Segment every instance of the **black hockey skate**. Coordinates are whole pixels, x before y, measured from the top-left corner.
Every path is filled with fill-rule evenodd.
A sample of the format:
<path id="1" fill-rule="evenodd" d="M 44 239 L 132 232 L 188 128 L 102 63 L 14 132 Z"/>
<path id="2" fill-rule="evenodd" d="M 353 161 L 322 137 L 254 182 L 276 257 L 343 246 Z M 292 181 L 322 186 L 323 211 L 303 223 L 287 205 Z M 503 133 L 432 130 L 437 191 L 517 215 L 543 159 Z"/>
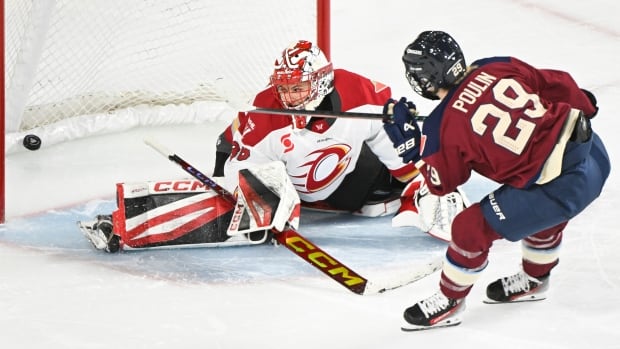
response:
<path id="1" fill-rule="evenodd" d="M 549 286 L 549 275 L 537 278 L 531 277 L 522 271 L 517 274 L 502 278 L 495 281 L 488 285 L 486 291 L 487 297 L 483 302 L 490 304 L 519 302 L 545 300 L 546 296 L 546 292 Z"/>
<path id="2" fill-rule="evenodd" d="M 461 299 L 457 300 L 448 298 L 439 291 L 427 299 L 421 301 L 406 309 L 404 313 L 405 324 L 400 328 L 404 331 L 415 331 L 432 329 L 437 328 L 455 326 L 461 324 L 461 314 L 465 307 L 465 300 Z"/>
<path id="3" fill-rule="evenodd" d="M 98 215 L 95 221 L 86 223 L 87 222 L 77 222 L 80 229 L 93 245 L 96 248 L 111 253 L 119 252 L 120 246 L 120 237 L 113 233 L 112 219 L 111 215 Z"/>

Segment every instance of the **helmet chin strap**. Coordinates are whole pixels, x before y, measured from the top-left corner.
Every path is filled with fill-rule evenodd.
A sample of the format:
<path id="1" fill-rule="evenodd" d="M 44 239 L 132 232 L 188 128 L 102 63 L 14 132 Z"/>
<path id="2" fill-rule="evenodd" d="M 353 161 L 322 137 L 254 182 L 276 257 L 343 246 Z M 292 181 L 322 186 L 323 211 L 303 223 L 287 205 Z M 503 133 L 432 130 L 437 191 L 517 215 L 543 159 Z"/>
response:
<path id="1" fill-rule="evenodd" d="M 440 98 L 438 95 L 433 92 L 426 90 L 424 90 L 421 95 L 423 97 L 432 100 L 439 100 Z"/>

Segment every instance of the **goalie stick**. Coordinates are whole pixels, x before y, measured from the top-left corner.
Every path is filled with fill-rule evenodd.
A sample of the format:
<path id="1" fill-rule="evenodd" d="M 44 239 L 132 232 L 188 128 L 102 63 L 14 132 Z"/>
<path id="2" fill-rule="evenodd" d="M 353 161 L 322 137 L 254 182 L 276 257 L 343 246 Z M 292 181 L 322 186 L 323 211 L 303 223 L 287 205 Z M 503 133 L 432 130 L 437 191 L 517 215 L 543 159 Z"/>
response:
<path id="1" fill-rule="evenodd" d="M 331 118 L 377 119 L 383 119 L 384 115 L 376 113 L 348 112 L 302 110 L 284 109 L 257 108 L 252 110 L 248 110 L 248 112 L 266 114 L 289 115 L 301 115 L 322 117 Z M 417 121 L 423 121 L 428 117 L 426 116 L 418 115 L 415 117 Z"/>
<path id="2" fill-rule="evenodd" d="M 442 264 L 442 259 L 438 258 L 420 268 L 393 277 L 383 283 L 372 283 L 348 267 L 304 237 L 288 225 L 283 231 L 272 230 L 274 238 L 282 245 L 286 246 L 289 250 L 349 290 L 360 295 L 376 294 L 401 287 L 414 282 L 427 276 L 440 269 Z M 151 140 L 144 140 L 145 143 L 170 160 L 178 165 L 188 173 L 215 191 L 224 198 L 235 205 L 236 199 L 231 193 L 177 155 Z"/>

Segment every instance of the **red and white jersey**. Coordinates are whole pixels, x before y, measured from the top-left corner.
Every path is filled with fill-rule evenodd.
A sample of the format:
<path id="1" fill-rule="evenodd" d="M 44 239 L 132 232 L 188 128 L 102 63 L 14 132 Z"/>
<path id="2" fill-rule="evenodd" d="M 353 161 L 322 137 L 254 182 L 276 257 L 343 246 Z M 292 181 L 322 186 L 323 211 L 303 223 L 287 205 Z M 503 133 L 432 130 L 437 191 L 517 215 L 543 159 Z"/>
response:
<path id="1" fill-rule="evenodd" d="M 346 175 L 354 170 L 364 143 L 368 145 L 371 150 L 391 172 L 393 176 L 403 181 L 411 179 L 418 171 L 410 164 L 403 164 L 387 135 L 383 130 L 382 121 L 377 119 L 334 119 L 312 118 L 305 129 L 294 129 L 291 116 L 251 113 L 239 116 L 240 126 L 238 130 L 233 136 L 233 150 L 225 166 L 225 171 L 229 189 L 234 189 L 237 185 L 239 170 L 272 161 L 281 161 L 286 165 L 286 170 L 299 194 L 301 201 L 312 202 L 325 199 L 337 189 Z M 334 69 L 334 91 L 326 97 L 321 106 L 328 105 L 331 111 L 351 111 L 380 113 L 384 104 L 391 96 L 391 89 L 387 86 L 343 69 Z M 259 93 L 255 98 L 254 106 L 262 108 L 283 108 L 270 88 Z"/>

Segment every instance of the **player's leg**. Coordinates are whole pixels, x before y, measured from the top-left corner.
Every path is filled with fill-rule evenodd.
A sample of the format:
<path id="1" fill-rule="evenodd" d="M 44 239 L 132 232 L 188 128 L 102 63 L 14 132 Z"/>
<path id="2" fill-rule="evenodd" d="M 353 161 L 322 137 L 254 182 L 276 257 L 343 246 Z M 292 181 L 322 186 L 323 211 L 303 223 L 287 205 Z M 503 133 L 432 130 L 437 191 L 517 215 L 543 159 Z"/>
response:
<path id="1" fill-rule="evenodd" d="M 523 249 L 522 270 L 513 275 L 501 278 L 487 286 L 487 302 L 494 303 L 539 300 L 547 298 L 545 293 L 549 286 L 550 272 L 558 263 L 563 231 L 569 219 L 581 212 L 599 195 L 609 172 L 609 164 L 604 147 L 595 134 L 592 141 L 587 143 L 569 143 L 564 159 L 564 169 L 559 177 L 546 184 L 525 189 L 503 187 L 490 195 L 482 201 L 483 210 L 487 219 L 497 232 L 507 239 L 513 241 L 521 240 Z"/>
<path id="2" fill-rule="evenodd" d="M 491 283 L 487 286 L 485 303 L 503 303 L 542 300 L 546 298 L 546 292 L 549 287 L 550 277 L 550 272 L 559 263 L 559 253 L 564 229 L 567 223 L 565 222 L 527 237 L 522 240 L 522 269 L 515 274 L 503 277 Z"/>
<path id="3" fill-rule="evenodd" d="M 479 204 L 476 203 L 463 210 L 455 219 L 452 225 L 452 239 L 448 248 L 442 269 L 440 280 L 440 291 L 406 309 L 404 314 L 405 324 L 402 326 L 403 330 L 415 330 L 432 327 L 454 326 L 461 322 L 461 314 L 465 307 L 465 298 L 480 275 L 487 265 L 488 261 L 488 253 L 493 241 L 501 238 L 486 221 Z"/>

